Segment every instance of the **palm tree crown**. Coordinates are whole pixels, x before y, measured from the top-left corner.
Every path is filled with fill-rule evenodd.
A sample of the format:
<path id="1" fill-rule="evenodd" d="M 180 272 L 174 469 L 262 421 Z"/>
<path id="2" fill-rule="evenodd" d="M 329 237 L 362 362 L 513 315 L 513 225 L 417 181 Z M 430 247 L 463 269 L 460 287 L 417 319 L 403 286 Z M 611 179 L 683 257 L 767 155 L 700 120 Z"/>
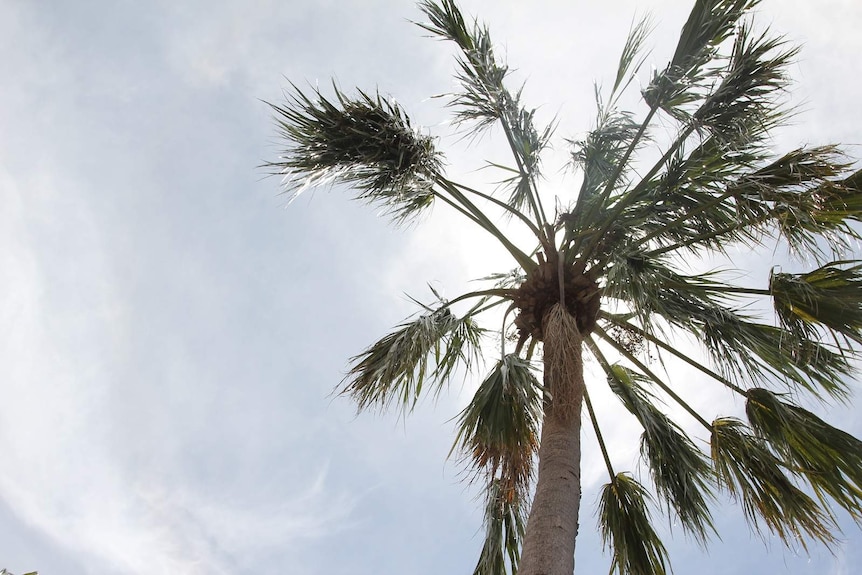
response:
<path id="1" fill-rule="evenodd" d="M 796 51 L 781 39 L 754 30 L 747 14 L 758 0 L 696 0 L 670 62 L 644 82 L 642 114 L 619 109 L 620 98 L 639 72 L 649 26 L 645 20 L 632 27 L 608 96 L 598 93 L 595 126 L 583 139 L 570 141 L 572 162 L 581 175 L 579 190 L 568 197 L 549 198 L 542 193 L 541 155 L 554 134 L 553 126 L 537 126 L 533 112 L 506 85 L 508 70 L 496 55 L 487 27 L 465 19 L 453 0 L 422 0 L 423 30 L 457 45 L 459 91 L 449 99 L 456 122 L 476 131 L 499 126 L 512 153 L 512 166 L 491 165 L 503 173 L 504 184 L 487 193 L 448 179 L 435 140 L 415 128 L 400 105 L 375 93 L 346 94 L 333 84 L 331 96 L 292 87 L 285 104 L 271 106 L 287 148 L 269 168 L 283 176 L 291 193 L 330 182 L 350 183 L 357 199 L 382 207 L 396 223 L 410 222 L 440 201 L 495 237 L 515 261 L 516 270 L 487 277 L 485 287 L 446 301 L 440 297 L 354 358 L 340 389 L 363 409 L 396 406 L 409 411 L 423 393 L 435 393 L 457 370 L 484 367 L 479 351 L 489 332 L 478 324 L 482 316 L 504 317 L 499 356 L 457 420 L 456 446 L 484 487 L 486 539 L 474 573 L 570 573 L 580 495 L 579 475 L 581 407 L 594 428 L 610 478 L 599 498 L 599 524 L 619 573 L 660 574 L 669 571 L 665 549 L 653 526 L 648 503 L 654 495 L 687 534 L 704 544 L 715 532 L 709 508 L 720 490 L 738 501 L 751 525 L 791 543 L 836 542 L 832 501 L 862 523 L 862 443 L 797 404 L 800 397 L 845 400 L 862 334 L 862 263 L 848 258 L 862 211 L 862 176 L 836 146 L 803 147 L 777 156 L 766 146 L 769 132 L 787 117 L 778 100 Z M 590 396 L 593 387 L 606 384 L 642 427 L 641 452 L 653 485 L 650 491 L 633 475 L 614 470 Z M 816 269 L 807 273 L 772 272 L 762 288 L 734 283 L 743 275 L 730 270 L 694 273 L 685 261 L 727 253 L 733 246 L 762 246 L 778 242 Z M 709 422 L 667 380 L 664 358 L 680 361 L 745 399 L 745 419 L 724 416 Z M 711 449 L 706 454 L 670 415 L 659 398 L 675 402 L 703 428 Z M 551 515 L 574 524 L 562 537 L 572 541 L 542 550 Z M 502 229 L 500 214 L 532 233 L 534 245 L 518 246 Z M 690 355 L 671 343 L 679 331 L 702 342 L 702 355 Z M 593 361 L 606 375 L 605 381 L 584 382 L 583 361 Z M 657 121 L 674 130 L 666 143 L 652 138 Z M 761 320 L 753 304 L 770 300 L 775 312 Z M 569 475 L 555 484 L 561 464 Z"/>

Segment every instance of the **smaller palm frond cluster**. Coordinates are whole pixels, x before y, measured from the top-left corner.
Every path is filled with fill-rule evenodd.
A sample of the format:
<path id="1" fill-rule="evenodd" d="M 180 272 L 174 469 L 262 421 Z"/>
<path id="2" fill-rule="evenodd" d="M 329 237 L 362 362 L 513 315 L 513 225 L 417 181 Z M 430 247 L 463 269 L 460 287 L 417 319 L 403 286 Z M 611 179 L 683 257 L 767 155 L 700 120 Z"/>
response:
<path id="1" fill-rule="evenodd" d="M 307 188 L 338 181 L 353 185 L 359 190 L 357 199 L 378 204 L 388 210 L 396 221 L 407 220 L 429 205 L 433 199 L 430 189 L 440 166 L 440 158 L 431 137 L 422 135 L 412 127 L 409 118 L 395 102 L 360 92 L 356 98 L 349 98 L 334 85 L 335 102 L 329 100 L 317 90 L 309 97 L 294 86 L 285 106 L 272 105 L 283 138 L 295 143 L 278 162 L 269 163 L 268 167 L 287 176 L 289 189 L 296 195 Z"/>
<path id="2" fill-rule="evenodd" d="M 529 489 L 532 476 L 533 456 L 538 446 L 539 428 L 542 415 L 542 397 L 539 384 L 529 363 L 515 354 L 506 354 L 494 367 L 478 388 L 471 403 L 458 416 L 458 432 L 453 450 L 458 448 L 475 471 L 476 477 L 487 484 L 485 522 L 488 534 L 480 558 L 478 572 L 505 572 L 506 559 L 517 565 L 520 538 L 523 532 L 526 503 L 524 493 Z"/>
<path id="3" fill-rule="evenodd" d="M 507 89 L 509 68 L 497 58 L 487 27 L 465 18 L 453 0 L 423 0 L 418 5 L 430 22 L 419 24 L 427 33 L 456 45 L 458 91 L 448 100 L 458 124 L 478 132 L 498 127 L 512 151 L 511 165 L 490 164 L 503 172 L 506 185 L 487 193 L 446 178 L 434 139 L 417 131 L 395 102 L 362 92 L 350 98 L 335 87 L 333 100 L 314 90 L 308 96 L 294 86 L 284 106 L 271 106 L 288 149 L 269 168 L 285 176 L 289 192 L 336 181 L 354 186 L 357 199 L 380 206 L 398 222 L 409 220 L 439 201 L 500 241 L 518 267 L 485 278 L 487 287 L 430 305 L 356 357 L 340 389 L 363 409 L 396 406 L 409 412 L 423 394 L 436 395 L 452 376 L 482 366 L 480 351 L 487 332 L 479 326 L 482 317 L 503 318 L 501 353 L 458 418 L 455 447 L 485 487 L 485 539 L 476 575 L 516 571 L 543 420 L 587 407 L 610 478 L 600 497 L 598 520 L 612 555 L 612 569 L 623 573 L 660 575 L 669 571 L 665 548 L 652 524 L 650 501 L 655 497 L 685 533 L 704 545 L 716 532 L 710 508 L 721 492 L 738 501 L 754 529 L 776 535 L 789 545 L 835 541 L 836 521 L 829 504 L 837 504 L 862 524 L 862 442 L 833 427 L 799 405 L 801 397 L 846 401 L 862 336 L 862 263 L 851 256 L 862 216 L 862 175 L 835 145 L 805 147 L 776 156 L 768 147 L 770 132 L 789 116 L 781 102 L 796 49 L 752 25 L 749 13 L 758 0 L 696 0 L 670 61 L 645 81 L 642 113 L 619 109 L 620 97 L 639 73 L 650 25 L 644 20 L 631 28 L 608 96 L 598 89 L 596 125 L 582 137 L 568 139 L 581 182 L 572 198 L 543 197 L 540 157 L 553 135 L 554 124 L 538 125 L 535 110 L 523 106 L 521 92 Z M 629 473 L 615 471 L 602 434 L 602 406 L 590 403 L 589 388 L 606 384 L 642 428 L 641 452 L 652 489 Z M 813 272 L 788 273 L 775 266 L 763 288 L 738 283 L 748 275 L 733 270 L 695 273 L 687 262 L 757 246 L 786 248 L 790 258 L 815 265 Z M 690 368 L 745 400 L 745 418 L 701 415 L 686 399 L 696 392 L 673 381 L 673 369 L 654 370 L 656 357 L 664 368 L 666 358 Z M 607 380 L 574 386 L 583 376 L 582 352 L 605 372 Z M 503 226 L 519 226 L 533 235 L 533 245 L 517 246 Z M 688 422 L 674 421 L 662 400 L 675 403 L 692 418 Z M 701 342 L 702 354 L 691 354 L 677 344 L 679 335 Z M 708 451 L 686 430 L 691 422 L 702 428 Z M 514 332 L 518 341 L 508 350 L 506 334 Z M 562 206 L 550 217 L 544 205 Z M 775 313 L 757 315 L 768 303 Z"/>
<path id="4" fill-rule="evenodd" d="M 817 336 L 817 326 L 822 325 L 843 339 L 845 344 L 862 343 L 857 327 L 862 324 L 862 311 L 858 304 L 857 295 L 862 289 L 862 265 L 851 262 L 839 261 L 829 263 L 811 272 L 801 274 L 773 273 L 770 278 L 770 291 L 773 295 L 776 313 L 783 327 L 800 339 L 810 339 Z"/>
<path id="5" fill-rule="evenodd" d="M 348 383 L 344 391 L 354 397 L 360 409 L 375 406 L 384 407 L 394 402 L 412 408 L 422 392 L 424 383 L 429 380 L 441 383 L 447 381 L 459 363 L 469 368 L 478 357 L 482 330 L 469 315 L 459 319 L 445 305 L 437 309 L 428 311 L 414 320 L 404 324 L 396 331 L 386 336 L 354 359 L 354 365 L 348 376 Z M 441 389 L 437 386 L 435 393 Z"/>

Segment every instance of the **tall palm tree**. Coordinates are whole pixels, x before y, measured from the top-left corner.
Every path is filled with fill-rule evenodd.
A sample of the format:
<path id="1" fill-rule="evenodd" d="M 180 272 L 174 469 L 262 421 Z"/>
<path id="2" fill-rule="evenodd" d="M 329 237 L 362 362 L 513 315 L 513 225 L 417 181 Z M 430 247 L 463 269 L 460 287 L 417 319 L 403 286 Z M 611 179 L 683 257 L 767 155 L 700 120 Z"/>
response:
<path id="1" fill-rule="evenodd" d="M 450 98 L 456 122 L 477 132 L 497 125 L 512 151 L 511 166 L 495 164 L 504 184 L 484 192 L 447 178 L 435 139 L 416 129 L 398 103 L 375 93 L 346 94 L 333 84 L 332 96 L 293 86 L 284 104 L 271 106 L 287 149 L 269 168 L 284 176 L 291 193 L 335 181 L 350 185 L 357 199 L 383 208 L 396 223 L 410 222 L 440 201 L 495 238 L 513 258 L 516 269 L 485 278 L 485 287 L 446 301 L 441 296 L 356 357 L 340 388 L 361 410 L 394 406 L 409 412 L 422 394 L 434 394 L 458 371 L 489 367 L 478 358 L 485 338 L 496 333 L 500 353 L 459 417 L 455 445 L 484 487 L 486 536 L 475 574 L 572 575 L 580 498 L 581 420 L 593 426 L 610 479 L 601 491 L 598 514 L 603 537 L 612 554 L 612 572 L 655 575 L 668 572 L 666 551 L 653 526 L 648 502 L 655 496 L 684 532 L 703 543 L 715 533 L 710 506 L 721 491 L 738 501 L 752 526 L 791 543 L 836 542 L 832 502 L 862 522 L 862 443 L 799 405 L 801 398 L 845 400 L 862 334 L 862 263 L 847 258 L 862 212 L 862 175 L 835 146 L 803 147 L 776 157 L 765 145 L 770 130 L 787 118 L 778 101 L 796 51 L 779 38 L 755 31 L 747 14 L 758 0 L 696 0 L 670 62 L 642 83 L 643 113 L 620 110 L 620 96 L 639 72 L 648 25 L 645 21 L 631 27 L 609 95 L 599 97 L 595 127 L 582 140 L 570 141 L 572 162 L 581 172 L 580 188 L 569 197 L 550 198 L 543 191 L 540 159 L 553 134 L 553 126 L 537 126 L 534 114 L 507 85 L 508 68 L 498 59 L 487 27 L 465 19 L 453 0 L 421 0 L 425 31 L 457 45 L 459 91 Z M 653 488 L 612 466 L 590 392 L 606 384 L 643 428 L 640 447 Z M 772 249 L 777 242 L 815 270 L 805 273 L 772 272 L 766 286 L 738 285 L 746 276 L 732 270 L 699 272 L 689 264 L 739 245 Z M 681 362 L 745 400 L 745 418 L 722 417 L 709 421 L 689 404 L 691 394 L 674 387 L 664 360 Z M 673 343 L 680 331 L 702 342 L 701 353 L 691 353 Z M 711 448 L 706 454 L 684 429 L 692 424 L 701 425 Z M 533 245 L 517 245 L 502 224 L 530 231 Z M 600 366 L 607 378 L 585 382 L 584 361 Z M 692 419 L 677 423 L 665 404 L 677 403 Z M 760 319 L 754 311 L 770 300 L 775 311 Z M 486 331 L 478 322 L 485 316 L 503 327 Z M 654 135 L 657 122 L 673 135 L 664 141 Z"/>

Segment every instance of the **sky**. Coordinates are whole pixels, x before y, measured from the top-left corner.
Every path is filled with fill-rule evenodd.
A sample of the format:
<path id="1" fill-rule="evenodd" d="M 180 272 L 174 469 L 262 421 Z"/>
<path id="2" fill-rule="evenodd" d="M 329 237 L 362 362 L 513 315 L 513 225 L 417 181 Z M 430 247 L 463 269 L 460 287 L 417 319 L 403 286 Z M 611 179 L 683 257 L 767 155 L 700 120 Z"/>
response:
<path id="1" fill-rule="evenodd" d="M 427 282 L 445 294 L 457 294 L 469 279 L 513 267 L 493 245 L 441 209 L 415 227 L 396 229 L 340 189 L 311 191 L 289 205 L 276 179 L 258 166 L 278 158 L 279 146 L 267 101 L 278 103 L 289 84 L 326 87 L 333 78 L 348 92 L 354 86 L 391 95 L 439 140 L 454 173 L 474 180 L 484 154 L 453 135 L 438 94 L 453 90 L 451 50 L 409 23 L 422 17 L 412 2 L 385 0 L 131 2 L 127 0 L 0 0 L 0 421 L 0 568 L 43 575 L 236 574 L 333 575 L 471 573 L 482 542 L 480 506 L 456 459 L 448 459 L 455 417 L 477 381 L 456 381 L 435 401 L 423 401 L 411 415 L 363 414 L 333 392 L 354 356 L 415 310 L 405 294 L 428 297 Z M 566 139 L 582 136 L 594 120 L 593 81 L 610 83 L 632 17 L 650 12 L 655 24 L 647 67 L 663 67 L 691 4 L 680 0 L 586 2 L 462 0 L 462 8 L 486 21 L 541 122 L 559 118 L 558 145 L 548 170 L 564 195 L 575 178 L 561 173 Z M 855 0 L 763 0 L 756 19 L 803 46 L 788 99 L 800 109 L 792 125 L 775 135 L 775 150 L 835 142 L 862 158 L 862 82 L 860 75 L 862 5 Z M 671 528 L 663 527 L 676 573 L 769 573 L 847 575 L 862 571 L 862 533 L 842 515 L 843 541 L 832 553 L 815 545 L 809 552 L 752 536 L 737 506 L 720 500 L 716 520 L 722 537 L 705 552 Z M 591 434 L 585 431 L 584 490 L 577 554 L 577 572 L 605 571 L 610 563 L 596 532 L 594 510 L 602 469 Z M 636 428 L 623 418 L 608 436 L 617 465 L 637 469 Z M 703 387 L 694 401 L 705 409 L 739 414 L 740 405 L 721 391 Z M 830 422 L 862 435 L 858 407 L 819 406 Z M 767 250 L 764 258 L 734 254 L 758 282 L 783 257 Z M 500 142 L 491 135 L 475 143 L 493 157 Z M 671 375 L 690 384 L 697 376 L 681 372 Z"/>

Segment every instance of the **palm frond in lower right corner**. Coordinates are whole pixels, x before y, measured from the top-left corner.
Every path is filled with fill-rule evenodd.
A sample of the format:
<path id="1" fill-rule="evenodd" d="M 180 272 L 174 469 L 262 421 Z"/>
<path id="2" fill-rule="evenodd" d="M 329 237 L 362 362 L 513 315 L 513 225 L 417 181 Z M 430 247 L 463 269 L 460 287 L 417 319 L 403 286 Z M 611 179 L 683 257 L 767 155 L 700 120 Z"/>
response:
<path id="1" fill-rule="evenodd" d="M 828 546 L 835 544 L 835 523 L 831 513 L 798 488 L 783 471 L 781 463 L 762 440 L 749 432 L 742 422 L 733 418 L 719 418 L 713 422 L 711 442 L 712 458 L 720 484 L 741 504 L 747 519 L 752 528 L 761 533 L 761 521 L 788 546 L 798 544 L 807 549 L 806 537 L 817 540 Z"/>
<path id="2" fill-rule="evenodd" d="M 862 261 L 839 261 L 829 263 L 807 273 L 798 274 L 782 273 L 771 273 L 769 286 L 777 315 L 784 326 L 791 331 L 808 335 L 815 331 L 817 326 L 821 326 L 853 342 L 862 343 Z"/>
<path id="3" fill-rule="evenodd" d="M 795 474 L 805 479 L 820 497 L 828 496 L 848 512 L 857 522 L 862 523 L 862 441 L 828 424 L 809 411 L 781 400 L 779 395 L 764 389 L 755 388 L 747 391 L 746 411 L 749 421 L 757 435 L 767 441 L 775 452 L 784 459 Z"/>

